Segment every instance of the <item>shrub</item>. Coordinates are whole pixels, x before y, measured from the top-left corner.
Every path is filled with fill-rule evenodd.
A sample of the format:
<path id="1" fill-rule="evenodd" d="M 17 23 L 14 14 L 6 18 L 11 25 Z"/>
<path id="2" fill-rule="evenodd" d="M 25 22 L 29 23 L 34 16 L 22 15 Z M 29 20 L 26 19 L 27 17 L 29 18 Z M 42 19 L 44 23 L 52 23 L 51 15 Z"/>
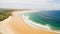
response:
<path id="1" fill-rule="evenodd" d="M 13 10 L 1 10 L 0 13 L 0 21 L 2 21 L 7 18 L 11 15 L 11 11 Z"/>

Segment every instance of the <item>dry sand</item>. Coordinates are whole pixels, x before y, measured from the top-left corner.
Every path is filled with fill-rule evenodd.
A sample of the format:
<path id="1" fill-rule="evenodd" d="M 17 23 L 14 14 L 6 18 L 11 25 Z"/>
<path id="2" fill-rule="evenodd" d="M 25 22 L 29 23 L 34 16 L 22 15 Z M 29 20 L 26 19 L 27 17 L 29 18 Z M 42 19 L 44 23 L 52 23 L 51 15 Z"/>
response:
<path id="1" fill-rule="evenodd" d="M 53 32 L 45 31 L 40 29 L 34 28 L 25 23 L 22 17 L 23 14 L 27 12 L 31 12 L 29 11 L 16 11 L 12 13 L 12 16 L 11 16 L 7 19 L 3 21 L 2 28 L 2 33 L 5 34 L 57 34 Z"/>

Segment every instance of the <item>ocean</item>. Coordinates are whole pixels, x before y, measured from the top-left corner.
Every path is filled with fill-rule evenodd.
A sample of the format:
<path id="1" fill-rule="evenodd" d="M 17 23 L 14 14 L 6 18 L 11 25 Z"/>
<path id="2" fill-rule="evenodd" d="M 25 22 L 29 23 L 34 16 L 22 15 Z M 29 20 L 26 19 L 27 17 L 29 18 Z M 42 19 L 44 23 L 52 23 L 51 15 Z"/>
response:
<path id="1" fill-rule="evenodd" d="M 48 24 L 51 30 L 60 30 L 60 10 L 48 10 L 44 11 L 39 11 L 27 13 L 24 15 L 29 16 L 29 20 L 30 20 L 37 24 L 41 24 L 45 26 L 46 25 Z"/>

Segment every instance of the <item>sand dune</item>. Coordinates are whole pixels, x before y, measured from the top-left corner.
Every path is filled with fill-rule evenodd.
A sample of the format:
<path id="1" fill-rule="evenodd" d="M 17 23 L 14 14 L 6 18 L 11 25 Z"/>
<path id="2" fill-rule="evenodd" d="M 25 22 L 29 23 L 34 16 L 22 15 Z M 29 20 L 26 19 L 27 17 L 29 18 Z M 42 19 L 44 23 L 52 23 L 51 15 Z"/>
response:
<path id="1" fill-rule="evenodd" d="M 12 12 L 12 16 L 11 16 L 2 22 L 3 23 L 2 26 L 2 34 L 57 34 L 54 32 L 45 31 L 40 29 L 34 28 L 25 23 L 22 17 L 23 14 L 31 11 L 14 11 L 16 12 Z"/>

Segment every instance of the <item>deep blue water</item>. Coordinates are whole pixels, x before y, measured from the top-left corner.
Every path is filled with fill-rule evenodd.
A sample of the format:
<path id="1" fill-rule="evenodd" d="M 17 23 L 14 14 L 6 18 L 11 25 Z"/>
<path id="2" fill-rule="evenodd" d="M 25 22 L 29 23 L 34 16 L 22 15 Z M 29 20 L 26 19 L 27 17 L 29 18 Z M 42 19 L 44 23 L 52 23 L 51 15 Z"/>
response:
<path id="1" fill-rule="evenodd" d="M 60 10 L 49 10 L 45 11 L 33 12 L 25 14 L 25 15 L 29 16 L 29 19 L 34 22 L 38 24 L 46 25 L 47 23 L 51 28 L 53 30 L 60 30 Z"/>

